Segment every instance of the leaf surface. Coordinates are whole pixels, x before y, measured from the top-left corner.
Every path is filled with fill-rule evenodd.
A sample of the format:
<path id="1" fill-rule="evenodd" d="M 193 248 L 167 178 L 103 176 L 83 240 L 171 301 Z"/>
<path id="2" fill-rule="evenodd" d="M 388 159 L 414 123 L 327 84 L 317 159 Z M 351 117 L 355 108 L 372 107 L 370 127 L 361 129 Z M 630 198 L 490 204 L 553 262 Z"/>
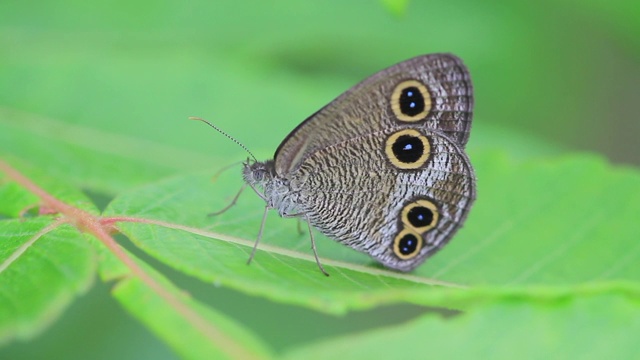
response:
<path id="1" fill-rule="evenodd" d="M 640 245 L 637 241 L 640 225 L 632 219 L 640 209 L 640 176 L 635 169 L 612 167 L 597 157 L 585 155 L 568 157 L 555 161 L 514 162 L 499 154 L 488 152 L 473 156 L 478 178 L 478 200 L 465 226 L 450 244 L 413 273 L 403 274 L 382 269 L 365 256 L 322 236 L 317 237 L 318 251 L 330 277 L 323 277 L 313 260 L 307 234 L 297 234 L 295 220 L 277 218 L 275 214 L 268 219 L 264 238 L 250 267 L 246 265 L 260 222 L 263 205 L 254 194 L 245 194 L 235 207 L 219 216 L 207 217 L 207 213 L 223 208 L 234 193 L 232 184 L 240 185 L 240 177 L 224 174 L 215 184 L 209 174 L 173 178 L 121 195 L 110 204 L 105 213 L 151 219 L 156 223 L 121 223 L 120 227 L 138 246 L 167 264 L 207 282 L 218 283 L 252 294 L 332 312 L 343 312 L 350 308 L 365 308 L 389 302 L 414 302 L 428 305 L 453 306 L 453 298 L 459 307 L 478 298 L 512 295 L 514 289 L 520 289 L 532 296 L 548 296 L 548 292 L 535 289 L 547 288 L 560 293 L 579 287 L 609 284 L 601 288 L 621 286 L 634 293 L 638 292 Z M 470 287 L 464 291 L 456 286 Z"/>
<path id="2" fill-rule="evenodd" d="M 640 357 L 640 350 L 637 346 L 637 334 L 640 330 L 640 303 L 622 296 L 602 295 L 593 297 L 580 297 L 544 304 L 534 304 L 517 302 L 494 304 L 478 308 L 473 312 L 445 320 L 429 314 L 403 325 L 336 338 L 296 348 L 286 354 L 285 359 L 320 359 L 343 358 L 353 359 L 396 358 L 400 353 L 415 358 L 471 359 L 476 358 L 507 359 L 599 359 L 608 358 L 631 359 Z"/>

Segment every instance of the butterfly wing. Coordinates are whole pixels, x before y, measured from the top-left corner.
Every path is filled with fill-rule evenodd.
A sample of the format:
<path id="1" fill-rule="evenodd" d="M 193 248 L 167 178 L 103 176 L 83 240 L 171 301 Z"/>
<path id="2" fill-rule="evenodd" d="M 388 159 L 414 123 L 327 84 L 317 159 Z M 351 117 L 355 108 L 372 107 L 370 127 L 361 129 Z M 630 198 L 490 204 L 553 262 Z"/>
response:
<path id="1" fill-rule="evenodd" d="M 354 137 L 336 145 L 322 149 L 307 157 L 298 170 L 292 174 L 291 183 L 299 191 L 304 203 L 301 210 L 305 213 L 312 225 L 328 236 L 357 250 L 365 252 L 387 267 L 402 271 L 412 270 L 446 244 L 463 223 L 475 198 L 475 177 L 468 158 L 459 144 L 444 133 L 406 124 Z M 403 135 L 421 151 L 412 153 L 394 146 L 397 142 L 403 142 Z"/>
<path id="2" fill-rule="evenodd" d="M 404 124 L 411 124 L 419 128 L 440 131 L 455 141 L 460 148 L 464 148 L 468 138 L 472 119 L 473 97 L 470 76 L 465 66 L 459 58 L 450 54 L 432 54 L 421 56 L 396 64 L 373 75 L 352 88 L 311 116 L 290 133 L 275 152 L 275 171 L 282 176 L 296 170 L 312 153 L 347 140 Z"/>

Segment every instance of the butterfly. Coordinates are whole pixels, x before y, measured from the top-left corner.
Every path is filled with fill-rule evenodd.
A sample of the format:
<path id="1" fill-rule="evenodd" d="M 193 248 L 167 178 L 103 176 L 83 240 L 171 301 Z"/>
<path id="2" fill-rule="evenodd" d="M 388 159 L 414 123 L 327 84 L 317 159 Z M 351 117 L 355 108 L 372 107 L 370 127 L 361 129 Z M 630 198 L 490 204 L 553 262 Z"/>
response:
<path id="1" fill-rule="evenodd" d="M 373 75 L 351 88 L 298 125 L 279 145 L 272 160 L 260 161 L 249 159 L 243 165 L 243 179 L 266 203 L 262 224 L 251 259 L 259 242 L 268 210 L 275 209 L 281 217 L 297 217 L 307 222 L 317 263 L 323 273 L 327 274 L 319 261 L 311 227 L 340 243 L 367 254 L 386 267 L 400 271 L 411 271 L 444 246 L 463 224 L 476 197 L 476 181 L 473 168 L 464 149 L 470 134 L 474 101 L 472 84 L 468 70 L 459 58 L 451 54 L 429 54 L 403 61 Z"/>

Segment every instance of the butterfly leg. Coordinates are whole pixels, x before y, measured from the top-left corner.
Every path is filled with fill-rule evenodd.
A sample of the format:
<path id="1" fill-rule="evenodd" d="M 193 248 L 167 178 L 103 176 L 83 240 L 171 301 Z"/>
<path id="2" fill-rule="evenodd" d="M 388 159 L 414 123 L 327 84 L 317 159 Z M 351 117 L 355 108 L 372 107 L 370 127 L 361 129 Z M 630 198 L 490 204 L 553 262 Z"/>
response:
<path id="1" fill-rule="evenodd" d="M 250 264 L 255 255 L 258 245 L 262 237 L 265 224 L 269 208 L 267 205 L 265 208 L 262 219 L 259 231 L 251 253 L 249 258 L 246 264 Z M 321 271 L 325 276 L 330 276 L 323 267 L 319 259 L 312 230 L 308 217 L 305 216 L 307 222 L 309 232 L 312 248 L 317 265 Z M 304 216 L 303 213 L 287 215 L 284 217 L 295 217 Z"/>
<path id="2" fill-rule="evenodd" d="M 298 212 L 300 213 L 288 214 L 282 214 L 282 217 L 289 218 L 293 217 L 297 217 L 299 222 L 300 221 L 300 217 L 304 217 L 307 223 L 311 242 L 312 248 L 317 265 L 321 271 L 325 276 L 329 276 L 329 275 L 325 270 L 319 260 L 315 243 L 315 241 L 309 219 L 304 212 Z"/>
<path id="3" fill-rule="evenodd" d="M 314 238 L 311 226 L 308 218 L 305 216 L 307 223 L 310 237 L 312 248 L 317 265 L 321 271 L 325 276 L 329 276 L 329 275 L 325 270 L 319 260 L 316 247 Z"/>
<path id="4" fill-rule="evenodd" d="M 238 199 L 242 192 L 246 189 L 247 185 L 246 183 L 242 185 L 242 186 L 238 192 L 234 197 L 231 202 L 222 209 L 208 214 L 208 216 L 216 216 L 221 214 L 225 212 L 235 205 L 236 204 Z"/>
<path id="5" fill-rule="evenodd" d="M 259 231 L 251 253 L 247 263 L 249 265 L 254 257 L 260 240 L 263 234 L 264 227 L 269 209 L 266 205 L 265 208 L 262 219 Z"/>

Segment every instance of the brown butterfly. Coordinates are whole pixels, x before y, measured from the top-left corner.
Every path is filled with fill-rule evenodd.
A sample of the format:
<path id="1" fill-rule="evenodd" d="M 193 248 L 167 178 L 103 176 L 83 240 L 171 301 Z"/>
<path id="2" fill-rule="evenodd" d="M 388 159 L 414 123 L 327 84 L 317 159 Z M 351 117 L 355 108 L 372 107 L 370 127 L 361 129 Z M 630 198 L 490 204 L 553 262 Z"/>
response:
<path id="1" fill-rule="evenodd" d="M 450 54 L 429 54 L 404 61 L 374 74 L 344 93 L 304 121 L 287 136 L 275 152 L 274 159 L 262 162 L 250 160 L 244 163 L 243 176 L 245 181 L 266 203 L 265 213 L 274 208 L 282 217 L 298 217 L 327 236 L 354 249 L 368 254 L 386 267 L 409 272 L 445 245 L 465 221 L 476 195 L 476 183 L 473 168 L 464 150 L 471 127 L 473 103 L 473 91 L 469 73 L 460 59 Z M 314 239 L 310 229 L 312 247 L 318 261 Z M 261 227 L 256 246 L 262 234 Z M 326 274 L 319 261 L 318 266 Z"/>

